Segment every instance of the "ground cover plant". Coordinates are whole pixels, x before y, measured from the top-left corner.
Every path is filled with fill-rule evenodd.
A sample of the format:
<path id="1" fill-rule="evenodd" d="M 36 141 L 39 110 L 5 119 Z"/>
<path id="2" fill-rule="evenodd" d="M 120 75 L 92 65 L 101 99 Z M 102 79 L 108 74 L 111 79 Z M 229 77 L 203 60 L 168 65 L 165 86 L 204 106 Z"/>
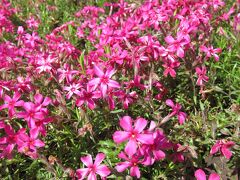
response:
<path id="1" fill-rule="evenodd" d="M 61 0 L 55 1 L 39 0 L 35 1 L 23 0 L 10 1 L 0 0 L 0 165 L 0 179 L 172 179 L 195 179 L 199 180 L 236 179 L 240 176 L 240 151 L 239 147 L 240 113 L 240 93 L 239 89 L 240 79 L 239 59 L 240 55 L 240 1 L 204 0 L 183 0 L 109 1 L 104 0 L 88 1 Z"/>

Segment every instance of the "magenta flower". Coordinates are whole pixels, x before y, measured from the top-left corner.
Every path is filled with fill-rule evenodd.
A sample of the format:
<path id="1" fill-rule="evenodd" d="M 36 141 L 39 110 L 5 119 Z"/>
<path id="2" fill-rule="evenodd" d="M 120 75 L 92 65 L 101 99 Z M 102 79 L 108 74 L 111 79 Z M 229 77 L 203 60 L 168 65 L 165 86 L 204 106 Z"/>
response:
<path id="1" fill-rule="evenodd" d="M 87 177 L 88 175 L 88 180 L 97 180 L 97 178 L 96 174 L 100 175 L 102 179 L 108 176 L 111 172 L 107 166 L 105 165 L 101 165 L 101 162 L 104 160 L 105 156 L 103 153 L 98 153 L 95 159 L 95 161 L 93 164 L 92 156 L 90 155 L 86 155 L 88 156 L 81 157 L 81 161 L 88 167 L 76 170 L 76 174 L 78 179 L 81 180 Z"/>
<path id="2" fill-rule="evenodd" d="M 37 129 L 35 128 L 30 130 L 30 136 L 29 136 L 25 133 L 20 134 L 19 136 L 18 147 L 18 151 L 23 153 L 35 159 L 36 157 L 37 159 L 37 147 L 42 147 L 46 144 L 37 138 L 39 133 Z"/>
<path id="3" fill-rule="evenodd" d="M 219 151 L 228 159 L 230 159 L 232 155 L 232 153 L 229 149 L 236 144 L 233 141 L 219 140 L 212 146 L 210 153 L 212 155 L 218 152 Z"/>
<path id="4" fill-rule="evenodd" d="M 140 83 L 141 79 L 142 78 L 138 75 L 137 74 L 134 78 L 134 80 L 129 81 L 131 82 L 126 82 L 127 87 L 125 88 L 130 89 L 136 87 L 143 91 L 145 88 L 146 90 L 146 86 L 145 85 Z"/>
<path id="5" fill-rule="evenodd" d="M 6 157 L 9 159 L 13 158 L 12 157 L 12 154 L 11 154 L 16 144 L 17 139 L 17 135 L 14 131 L 11 126 L 7 125 L 5 125 L 4 129 L 7 135 L 6 137 L 1 137 L 0 139 L 0 143 L 1 149 L 0 149 L 2 152 L 0 154 L 0 159 Z"/>
<path id="6" fill-rule="evenodd" d="M 199 170 L 196 170 L 194 176 L 195 176 L 197 180 L 206 180 L 207 179 L 206 176 L 205 172 L 201 169 L 197 169 Z M 220 176 L 216 173 L 211 173 L 209 177 L 209 180 L 220 180 Z"/>
<path id="7" fill-rule="evenodd" d="M 37 67 L 36 69 L 39 74 L 43 72 L 47 72 L 50 73 L 52 69 L 53 69 L 52 64 L 53 63 L 57 61 L 57 58 L 52 55 L 42 55 L 44 56 L 40 56 L 37 61 Z"/>
<path id="8" fill-rule="evenodd" d="M 133 103 L 135 99 L 137 99 L 138 96 L 136 92 L 134 91 L 131 92 L 127 94 L 125 92 L 121 91 L 118 92 L 118 97 L 119 97 L 123 104 L 123 108 L 126 109 L 128 109 L 129 105 Z"/>
<path id="9" fill-rule="evenodd" d="M 108 89 L 109 87 L 116 88 L 120 88 L 120 86 L 118 82 L 111 79 L 110 79 L 113 75 L 115 72 L 115 70 L 111 68 L 108 68 L 105 73 L 101 70 L 98 66 L 94 65 L 94 73 L 99 77 L 93 79 L 88 82 L 88 86 L 93 87 L 93 89 L 96 89 L 98 85 L 99 87 L 100 85 L 100 89 L 103 97 L 105 97 Z"/>
<path id="10" fill-rule="evenodd" d="M 214 49 L 213 46 L 207 47 L 203 45 L 201 47 L 200 45 L 200 50 L 203 52 L 205 52 L 207 57 L 209 58 L 209 57 L 213 56 L 216 61 L 219 61 L 219 56 L 216 54 L 221 53 L 222 50 L 219 48 Z"/>
<path id="11" fill-rule="evenodd" d="M 8 113 L 9 117 L 11 117 L 16 113 L 14 107 L 19 107 L 23 106 L 24 102 L 23 100 L 19 100 L 19 99 L 21 96 L 22 95 L 18 92 L 15 92 L 13 96 L 13 98 L 12 98 L 7 95 L 5 95 L 3 99 L 5 103 L 6 104 L 4 104 L 0 106 L 0 110 L 7 108 L 8 108 Z"/>
<path id="12" fill-rule="evenodd" d="M 177 103 L 175 105 L 172 100 L 168 99 L 166 100 L 166 104 L 172 108 L 172 111 L 171 116 L 173 116 L 177 115 L 179 123 L 182 124 L 185 122 L 186 118 L 187 114 L 186 116 L 186 113 L 180 111 L 182 107 L 181 105 Z"/>
<path id="13" fill-rule="evenodd" d="M 184 159 L 183 151 L 185 150 L 181 144 L 172 144 L 173 148 L 174 152 L 175 150 L 174 154 L 171 155 L 171 157 L 173 160 L 173 162 L 184 162 L 185 158 Z M 183 150 L 180 150 L 181 149 Z"/>
<path id="14" fill-rule="evenodd" d="M 176 76 L 176 72 L 174 68 L 176 68 L 180 66 L 180 63 L 177 61 L 171 62 L 173 61 L 169 61 L 167 62 L 162 65 L 165 69 L 163 73 L 165 77 L 167 77 L 169 73 L 171 77 L 175 78 Z"/>
<path id="15" fill-rule="evenodd" d="M 13 158 L 12 157 L 12 152 L 15 146 L 18 142 L 19 141 L 19 137 L 25 130 L 24 128 L 20 129 L 17 133 L 15 133 L 13 127 L 9 125 L 4 125 L 6 124 L 2 123 L 0 124 L 0 128 L 4 128 L 4 130 L 7 136 L 1 137 L 0 140 L 0 149 L 2 152 L 0 154 L 0 159 L 6 157 L 9 159 Z"/>
<path id="16" fill-rule="evenodd" d="M 143 45 L 140 46 L 139 51 L 140 52 L 144 52 L 148 55 L 154 56 L 152 57 L 155 59 L 157 59 L 159 55 L 159 53 L 160 43 L 157 41 L 154 40 L 157 39 L 150 35 L 146 35 L 148 36 L 143 36 L 138 39 L 139 42 L 143 44 Z"/>
<path id="17" fill-rule="evenodd" d="M 59 74 L 58 78 L 60 83 L 66 79 L 67 83 L 71 82 L 73 79 L 74 74 L 78 74 L 79 72 L 76 70 L 72 70 L 70 69 L 70 65 L 66 64 L 65 63 L 63 67 L 64 69 L 59 68 L 57 71 Z"/>
<path id="18" fill-rule="evenodd" d="M 198 76 L 197 83 L 197 85 L 202 86 L 203 85 L 203 81 L 208 82 L 209 79 L 206 75 L 206 71 L 207 73 L 206 67 L 203 66 L 201 70 L 198 66 L 196 69 L 195 69 Z"/>
<path id="19" fill-rule="evenodd" d="M 38 106 L 31 102 L 25 102 L 23 106 L 23 107 L 25 110 L 26 111 L 19 112 L 17 116 L 20 118 L 24 118 L 29 124 L 29 126 L 30 128 L 35 127 L 35 120 L 40 120 L 44 119 L 46 112 L 45 114 L 45 110 L 43 111 L 41 111 L 41 106 Z"/>
<path id="20" fill-rule="evenodd" d="M 154 142 L 152 145 L 143 145 L 141 148 L 142 152 L 143 150 L 144 157 L 144 161 L 141 163 L 145 165 L 150 165 L 154 164 L 155 161 L 158 161 L 164 159 L 166 155 L 165 154 L 161 149 L 163 147 L 164 147 L 165 140 L 166 138 L 160 130 L 156 130 L 153 134 Z"/>
<path id="21" fill-rule="evenodd" d="M 178 35 L 176 40 L 171 36 L 169 36 L 165 37 L 165 41 L 169 44 L 168 49 L 171 51 L 176 52 L 177 56 L 181 58 L 185 57 L 184 56 L 184 46 L 190 43 L 190 39 L 188 38 L 187 37 L 189 36 L 185 36 L 185 37 L 180 35 Z"/>
<path id="22" fill-rule="evenodd" d="M 37 20 L 36 21 L 34 17 L 31 17 L 27 20 L 26 21 L 28 28 L 30 28 L 31 30 L 31 28 L 36 30 L 37 28 L 38 30 L 39 22 Z"/>
<path id="23" fill-rule="evenodd" d="M 147 125 L 147 120 L 146 120 L 142 118 L 137 118 L 134 123 L 134 128 L 132 125 L 133 121 L 131 117 L 129 116 L 124 116 L 124 117 L 120 119 L 120 126 L 125 130 L 123 131 L 117 131 L 113 134 L 113 138 L 114 142 L 119 143 L 129 140 L 125 148 L 125 152 L 130 156 L 131 156 L 137 152 L 137 149 L 138 143 L 147 144 L 153 144 L 154 142 L 154 140 L 152 134 L 144 134 L 143 131 L 144 129 Z"/>
<path id="24" fill-rule="evenodd" d="M 101 93 L 98 91 L 93 91 L 89 90 L 88 86 L 86 91 L 85 89 L 84 91 L 84 88 L 78 95 L 80 96 L 77 98 L 76 105 L 79 107 L 83 105 L 85 103 L 87 104 L 88 108 L 92 110 L 94 109 L 96 105 L 95 104 L 94 99 L 97 99 L 101 97 Z"/>
<path id="25" fill-rule="evenodd" d="M 127 157 L 125 153 L 123 152 L 122 152 L 117 156 L 120 158 L 126 160 L 125 162 L 121 162 L 117 164 L 117 166 L 115 167 L 118 172 L 122 172 L 129 167 L 130 167 L 130 175 L 132 176 L 136 176 L 134 177 L 140 178 L 141 175 L 140 172 L 138 165 L 139 163 L 140 165 L 141 161 L 140 158 L 142 157 L 137 154 L 135 154 L 132 156 Z"/>

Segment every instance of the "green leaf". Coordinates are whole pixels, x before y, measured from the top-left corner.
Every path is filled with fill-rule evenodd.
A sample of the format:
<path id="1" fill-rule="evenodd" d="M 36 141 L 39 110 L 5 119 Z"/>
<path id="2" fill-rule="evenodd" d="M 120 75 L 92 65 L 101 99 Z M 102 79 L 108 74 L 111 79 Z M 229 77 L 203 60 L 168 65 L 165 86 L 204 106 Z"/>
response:
<path id="1" fill-rule="evenodd" d="M 80 56 L 78 60 L 81 66 L 84 73 L 85 73 L 84 60 L 84 55 L 85 51 L 84 49 Z"/>

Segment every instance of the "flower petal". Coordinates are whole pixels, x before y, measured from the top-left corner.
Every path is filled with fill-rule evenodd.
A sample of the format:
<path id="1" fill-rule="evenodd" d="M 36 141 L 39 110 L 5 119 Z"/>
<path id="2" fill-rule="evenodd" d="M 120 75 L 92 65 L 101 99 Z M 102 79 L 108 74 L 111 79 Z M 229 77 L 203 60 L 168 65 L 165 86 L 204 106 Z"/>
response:
<path id="1" fill-rule="evenodd" d="M 125 161 L 127 162 L 122 162 L 118 163 L 116 167 L 115 168 L 118 172 L 122 172 L 130 166 L 130 162 L 129 162 Z"/>
<path id="2" fill-rule="evenodd" d="M 107 166 L 105 165 L 101 165 L 97 167 L 97 169 L 96 173 L 98 174 L 102 177 L 107 177 L 111 172 Z"/>
<path id="3" fill-rule="evenodd" d="M 154 139 L 152 135 L 153 134 L 138 134 L 136 139 L 140 142 L 144 144 L 153 144 L 154 143 Z"/>
<path id="4" fill-rule="evenodd" d="M 94 165 L 99 166 L 104 159 L 105 158 L 105 154 L 103 153 L 98 153 L 95 159 Z"/>
<path id="5" fill-rule="evenodd" d="M 230 159 L 232 155 L 232 152 L 227 148 L 223 146 L 221 149 L 222 154 L 228 159 Z"/>
<path id="6" fill-rule="evenodd" d="M 43 141 L 42 143 L 42 141 L 38 139 L 34 141 L 34 146 L 39 147 L 44 147 L 45 145 Z"/>
<path id="7" fill-rule="evenodd" d="M 137 149 L 137 145 L 136 140 L 132 139 L 130 139 L 125 148 L 125 152 L 126 152 L 128 156 L 131 156 L 136 153 Z"/>
<path id="8" fill-rule="evenodd" d="M 115 88 L 120 88 L 120 84 L 116 81 L 109 79 L 108 86 Z"/>
<path id="9" fill-rule="evenodd" d="M 219 152 L 219 150 L 221 146 L 221 145 L 217 143 L 213 145 L 210 151 L 211 156 L 212 155 L 216 153 L 218 150 Z"/>
<path id="10" fill-rule="evenodd" d="M 166 105 L 167 105 L 173 108 L 175 106 L 172 100 L 171 99 L 167 99 L 166 101 Z"/>
<path id="11" fill-rule="evenodd" d="M 132 176 L 136 176 L 134 177 L 140 178 L 141 174 L 140 176 L 140 171 L 138 167 L 136 166 L 134 166 L 130 168 L 130 175 Z"/>
<path id="12" fill-rule="evenodd" d="M 88 167 L 92 165 L 93 165 L 92 156 L 90 155 L 86 155 L 88 156 L 81 157 L 81 161 Z"/>
<path id="13" fill-rule="evenodd" d="M 95 173 L 91 171 L 88 176 L 87 180 L 97 180 L 96 174 Z"/>
<path id="14" fill-rule="evenodd" d="M 211 173 L 209 177 L 209 180 L 220 180 L 220 176 L 216 173 Z"/>
<path id="15" fill-rule="evenodd" d="M 132 118 L 129 116 L 124 116 L 124 117 L 120 119 L 120 126 L 126 131 L 131 131 L 132 129 Z"/>
<path id="16" fill-rule="evenodd" d="M 146 120 L 143 118 L 137 118 L 135 123 L 134 126 L 134 130 L 135 130 L 139 133 L 143 131 L 143 130 L 147 125 L 147 120 Z"/>
<path id="17" fill-rule="evenodd" d="M 113 135 L 113 139 L 115 143 L 120 143 L 126 141 L 128 138 L 129 140 L 129 138 L 131 134 L 129 132 L 121 131 L 116 131 Z"/>
<path id="18" fill-rule="evenodd" d="M 85 178 L 88 174 L 89 170 L 88 168 L 83 168 L 81 169 L 77 169 L 76 172 L 77 178 L 81 180 Z"/>
<path id="19" fill-rule="evenodd" d="M 206 180 L 206 176 L 205 172 L 201 169 L 197 169 L 199 170 L 195 171 L 195 174 L 194 174 L 197 180 Z"/>
<path id="20" fill-rule="evenodd" d="M 99 77 L 105 76 L 104 75 L 103 71 L 98 67 L 99 66 L 94 65 L 94 73 Z"/>

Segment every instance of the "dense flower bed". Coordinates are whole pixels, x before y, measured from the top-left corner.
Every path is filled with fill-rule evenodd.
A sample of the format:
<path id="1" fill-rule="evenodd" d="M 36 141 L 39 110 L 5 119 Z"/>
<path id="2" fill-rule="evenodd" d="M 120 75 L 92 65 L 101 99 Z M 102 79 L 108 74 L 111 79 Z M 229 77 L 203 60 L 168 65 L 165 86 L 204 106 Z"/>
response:
<path id="1" fill-rule="evenodd" d="M 140 5 L 128 3 L 121 0 L 116 3 L 105 3 L 104 7 L 86 6 L 75 14 L 71 21 L 65 23 L 55 28 L 47 35 L 39 34 L 39 28 L 42 20 L 32 15 L 21 26 L 14 23 L 13 18 L 18 12 L 8 1 L 2 0 L 0 7 L 0 101 L 0 159 L 11 159 L 19 153 L 34 159 L 39 159 L 47 164 L 47 169 L 56 177 L 55 163 L 71 177 L 80 179 L 111 178 L 130 176 L 138 178 L 153 178 L 153 172 L 157 171 L 157 178 L 162 178 L 160 170 L 155 164 L 159 164 L 166 177 L 194 177 L 199 180 L 208 179 L 217 179 L 231 177 L 234 173 L 224 173 L 215 166 L 214 162 L 206 164 L 203 159 L 206 154 L 210 158 L 218 157 L 227 161 L 231 164 L 239 162 L 238 136 L 232 136 L 214 135 L 206 146 L 198 142 L 193 147 L 186 136 L 181 140 L 174 137 L 187 135 L 173 131 L 177 127 L 189 129 L 188 123 L 200 126 L 198 131 L 205 130 L 206 117 L 203 102 L 208 99 L 208 90 L 207 85 L 213 78 L 209 73 L 212 63 L 221 63 L 221 58 L 228 49 L 217 45 L 214 40 L 215 35 L 221 37 L 225 40 L 229 38 L 225 29 L 226 21 L 233 37 L 239 38 L 240 26 L 239 1 L 228 5 L 221 0 L 198 1 L 186 0 L 179 1 L 171 0 L 149 0 Z M 77 142 L 86 141 L 87 136 L 91 137 L 91 146 L 79 148 L 79 154 L 84 167 L 78 168 L 71 164 L 63 163 L 57 157 L 49 156 L 55 150 L 48 146 L 48 134 L 53 126 L 60 132 L 68 129 L 79 138 Z M 183 84 L 182 92 L 188 94 L 186 100 L 181 103 L 175 93 L 176 84 Z M 193 112 L 202 112 L 201 123 L 194 121 Z M 108 148 L 118 153 L 117 157 L 110 156 Z M 169 170 L 171 165 L 179 173 L 175 174 Z M 79 40 L 74 44 L 70 41 L 73 36 Z M 105 143 L 114 144 L 110 147 L 100 145 Z M 95 129 L 100 129 L 98 134 L 94 133 Z M 99 117 L 99 122 L 93 119 Z M 58 138 L 56 132 L 53 138 Z M 53 158 L 46 159 L 45 155 Z M 68 125 L 64 126 L 65 121 Z"/>

